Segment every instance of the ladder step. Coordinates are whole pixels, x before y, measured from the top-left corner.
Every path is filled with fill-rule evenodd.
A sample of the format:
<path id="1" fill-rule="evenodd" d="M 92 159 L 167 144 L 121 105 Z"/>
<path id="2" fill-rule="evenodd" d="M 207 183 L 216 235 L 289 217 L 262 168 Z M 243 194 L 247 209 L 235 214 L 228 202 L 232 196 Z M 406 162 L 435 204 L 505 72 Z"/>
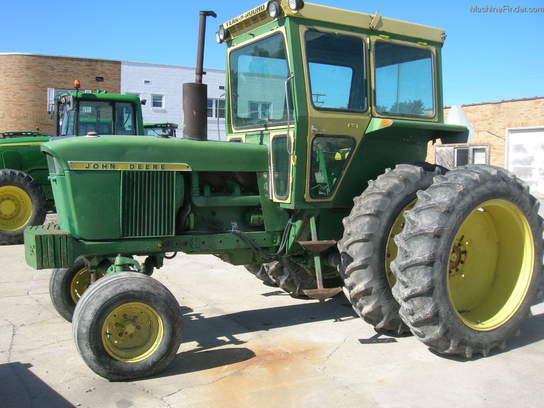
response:
<path id="1" fill-rule="evenodd" d="M 299 245 L 306 250 L 315 254 L 318 254 L 336 245 L 338 241 L 332 240 L 319 240 L 313 241 L 298 241 Z"/>

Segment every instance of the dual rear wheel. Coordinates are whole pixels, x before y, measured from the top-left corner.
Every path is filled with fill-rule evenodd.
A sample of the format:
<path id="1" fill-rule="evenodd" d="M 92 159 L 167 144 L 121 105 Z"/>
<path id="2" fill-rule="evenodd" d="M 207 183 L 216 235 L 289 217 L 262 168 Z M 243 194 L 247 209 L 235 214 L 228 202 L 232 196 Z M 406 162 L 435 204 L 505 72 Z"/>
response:
<path id="1" fill-rule="evenodd" d="M 400 333 L 409 330 L 430 348 L 440 353 L 468 356 L 475 354 L 486 355 L 496 347 L 504 347 L 506 339 L 518 330 L 536 296 L 542 273 L 542 221 L 538 215 L 538 203 L 521 181 L 502 169 L 489 166 L 468 166 L 435 176 L 431 185 L 420 189 L 416 197 L 407 186 L 426 185 L 426 173 L 419 172 L 421 177 L 405 177 L 408 173 L 416 175 L 416 166 L 402 165 L 380 177 L 357 199 L 351 214 L 345 221 L 345 236 L 339 244 L 342 257 L 342 272 L 354 309 L 378 330 Z"/>

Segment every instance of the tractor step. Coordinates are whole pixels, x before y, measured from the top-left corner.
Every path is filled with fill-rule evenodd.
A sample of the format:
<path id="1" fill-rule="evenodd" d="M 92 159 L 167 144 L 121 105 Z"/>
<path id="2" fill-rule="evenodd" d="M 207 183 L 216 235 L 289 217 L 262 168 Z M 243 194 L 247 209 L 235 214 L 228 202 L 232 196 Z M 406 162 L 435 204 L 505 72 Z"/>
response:
<path id="1" fill-rule="evenodd" d="M 318 254 L 336 245 L 338 241 L 332 240 L 313 240 L 311 241 L 298 241 L 299 245 L 304 249 L 315 254 Z"/>
<path id="2" fill-rule="evenodd" d="M 304 294 L 310 298 L 319 300 L 321 302 L 328 298 L 331 298 L 335 296 L 342 291 L 342 288 L 338 287 L 334 287 L 336 288 L 325 288 L 309 289 L 303 290 Z"/>

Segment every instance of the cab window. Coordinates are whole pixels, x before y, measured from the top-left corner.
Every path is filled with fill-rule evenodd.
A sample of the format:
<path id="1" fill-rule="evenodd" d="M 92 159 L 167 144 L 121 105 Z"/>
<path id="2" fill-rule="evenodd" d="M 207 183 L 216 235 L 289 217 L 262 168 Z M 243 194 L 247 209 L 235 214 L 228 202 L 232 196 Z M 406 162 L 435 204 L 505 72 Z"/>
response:
<path id="1" fill-rule="evenodd" d="M 354 147 L 355 143 L 353 138 L 345 136 L 332 136 L 318 135 L 313 139 L 312 146 L 311 173 L 310 182 L 310 197 L 316 199 L 324 199 L 330 197 L 333 193 L 343 173 L 345 167 L 348 162 Z"/>
<path id="2" fill-rule="evenodd" d="M 292 110 L 293 103 L 287 103 L 286 90 L 286 82 L 289 76 L 289 71 L 284 41 L 282 34 L 278 33 L 232 51 L 230 55 L 230 78 L 232 86 L 231 93 L 232 108 L 234 127 L 239 128 L 257 128 L 267 126 L 274 126 L 287 123 L 288 119 L 293 119 L 293 114 L 287 111 L 287 106 Z"/>
<path id="3" fill-rule="evenodd" d="M 134 111 L 131 103 L 116 103 L 115 106 L 115 135 L 132 135 L 136 134 L 135 129 L 135 124 Z"/>
<path id="4" fill-rule="evenodd" d="M 375 46 L 376 108 L 378 112 L 386 115 L 405 116 L 435 117 L 434 79 L 433 61 L 431 49 L 406 45 L 383 41 L 376 41 Z"/>
<path id="5" fill-rule="evenodd" d="M 310 30 L 305 33 L 306 50 L 310 83 L 312 104 L 317 109 L 328 109 L 346 111 L 361 112 L 366 110 L 366 85 L 365 81 L 364 44 L 360 37 Z"/>
<path id="6" fill-rule="evenodd" d="M 113 122 L 113 107 L 111 103 L 107 102 L 85 101 L 79 101 L 79 128 L 78 135 L 86 135 L 90 132 L 95 132 L 99 134 L 112 134 L 113 130 L 112 126 Z"/>

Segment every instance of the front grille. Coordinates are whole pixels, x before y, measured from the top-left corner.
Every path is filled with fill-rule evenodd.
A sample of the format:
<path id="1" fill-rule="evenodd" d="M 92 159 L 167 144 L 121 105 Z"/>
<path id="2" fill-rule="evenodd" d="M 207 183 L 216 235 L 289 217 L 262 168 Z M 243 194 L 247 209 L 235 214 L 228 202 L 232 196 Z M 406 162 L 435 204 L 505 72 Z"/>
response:
<path id="1" fill-rule="evenodd" d="M 172 236 L 175 232 L 175 188 L 176 172 L 144 171 L 122 171 L 122 192 L 121 196 L 122 220 L 121 230 L 123 237 L 145 237 Z"/>

